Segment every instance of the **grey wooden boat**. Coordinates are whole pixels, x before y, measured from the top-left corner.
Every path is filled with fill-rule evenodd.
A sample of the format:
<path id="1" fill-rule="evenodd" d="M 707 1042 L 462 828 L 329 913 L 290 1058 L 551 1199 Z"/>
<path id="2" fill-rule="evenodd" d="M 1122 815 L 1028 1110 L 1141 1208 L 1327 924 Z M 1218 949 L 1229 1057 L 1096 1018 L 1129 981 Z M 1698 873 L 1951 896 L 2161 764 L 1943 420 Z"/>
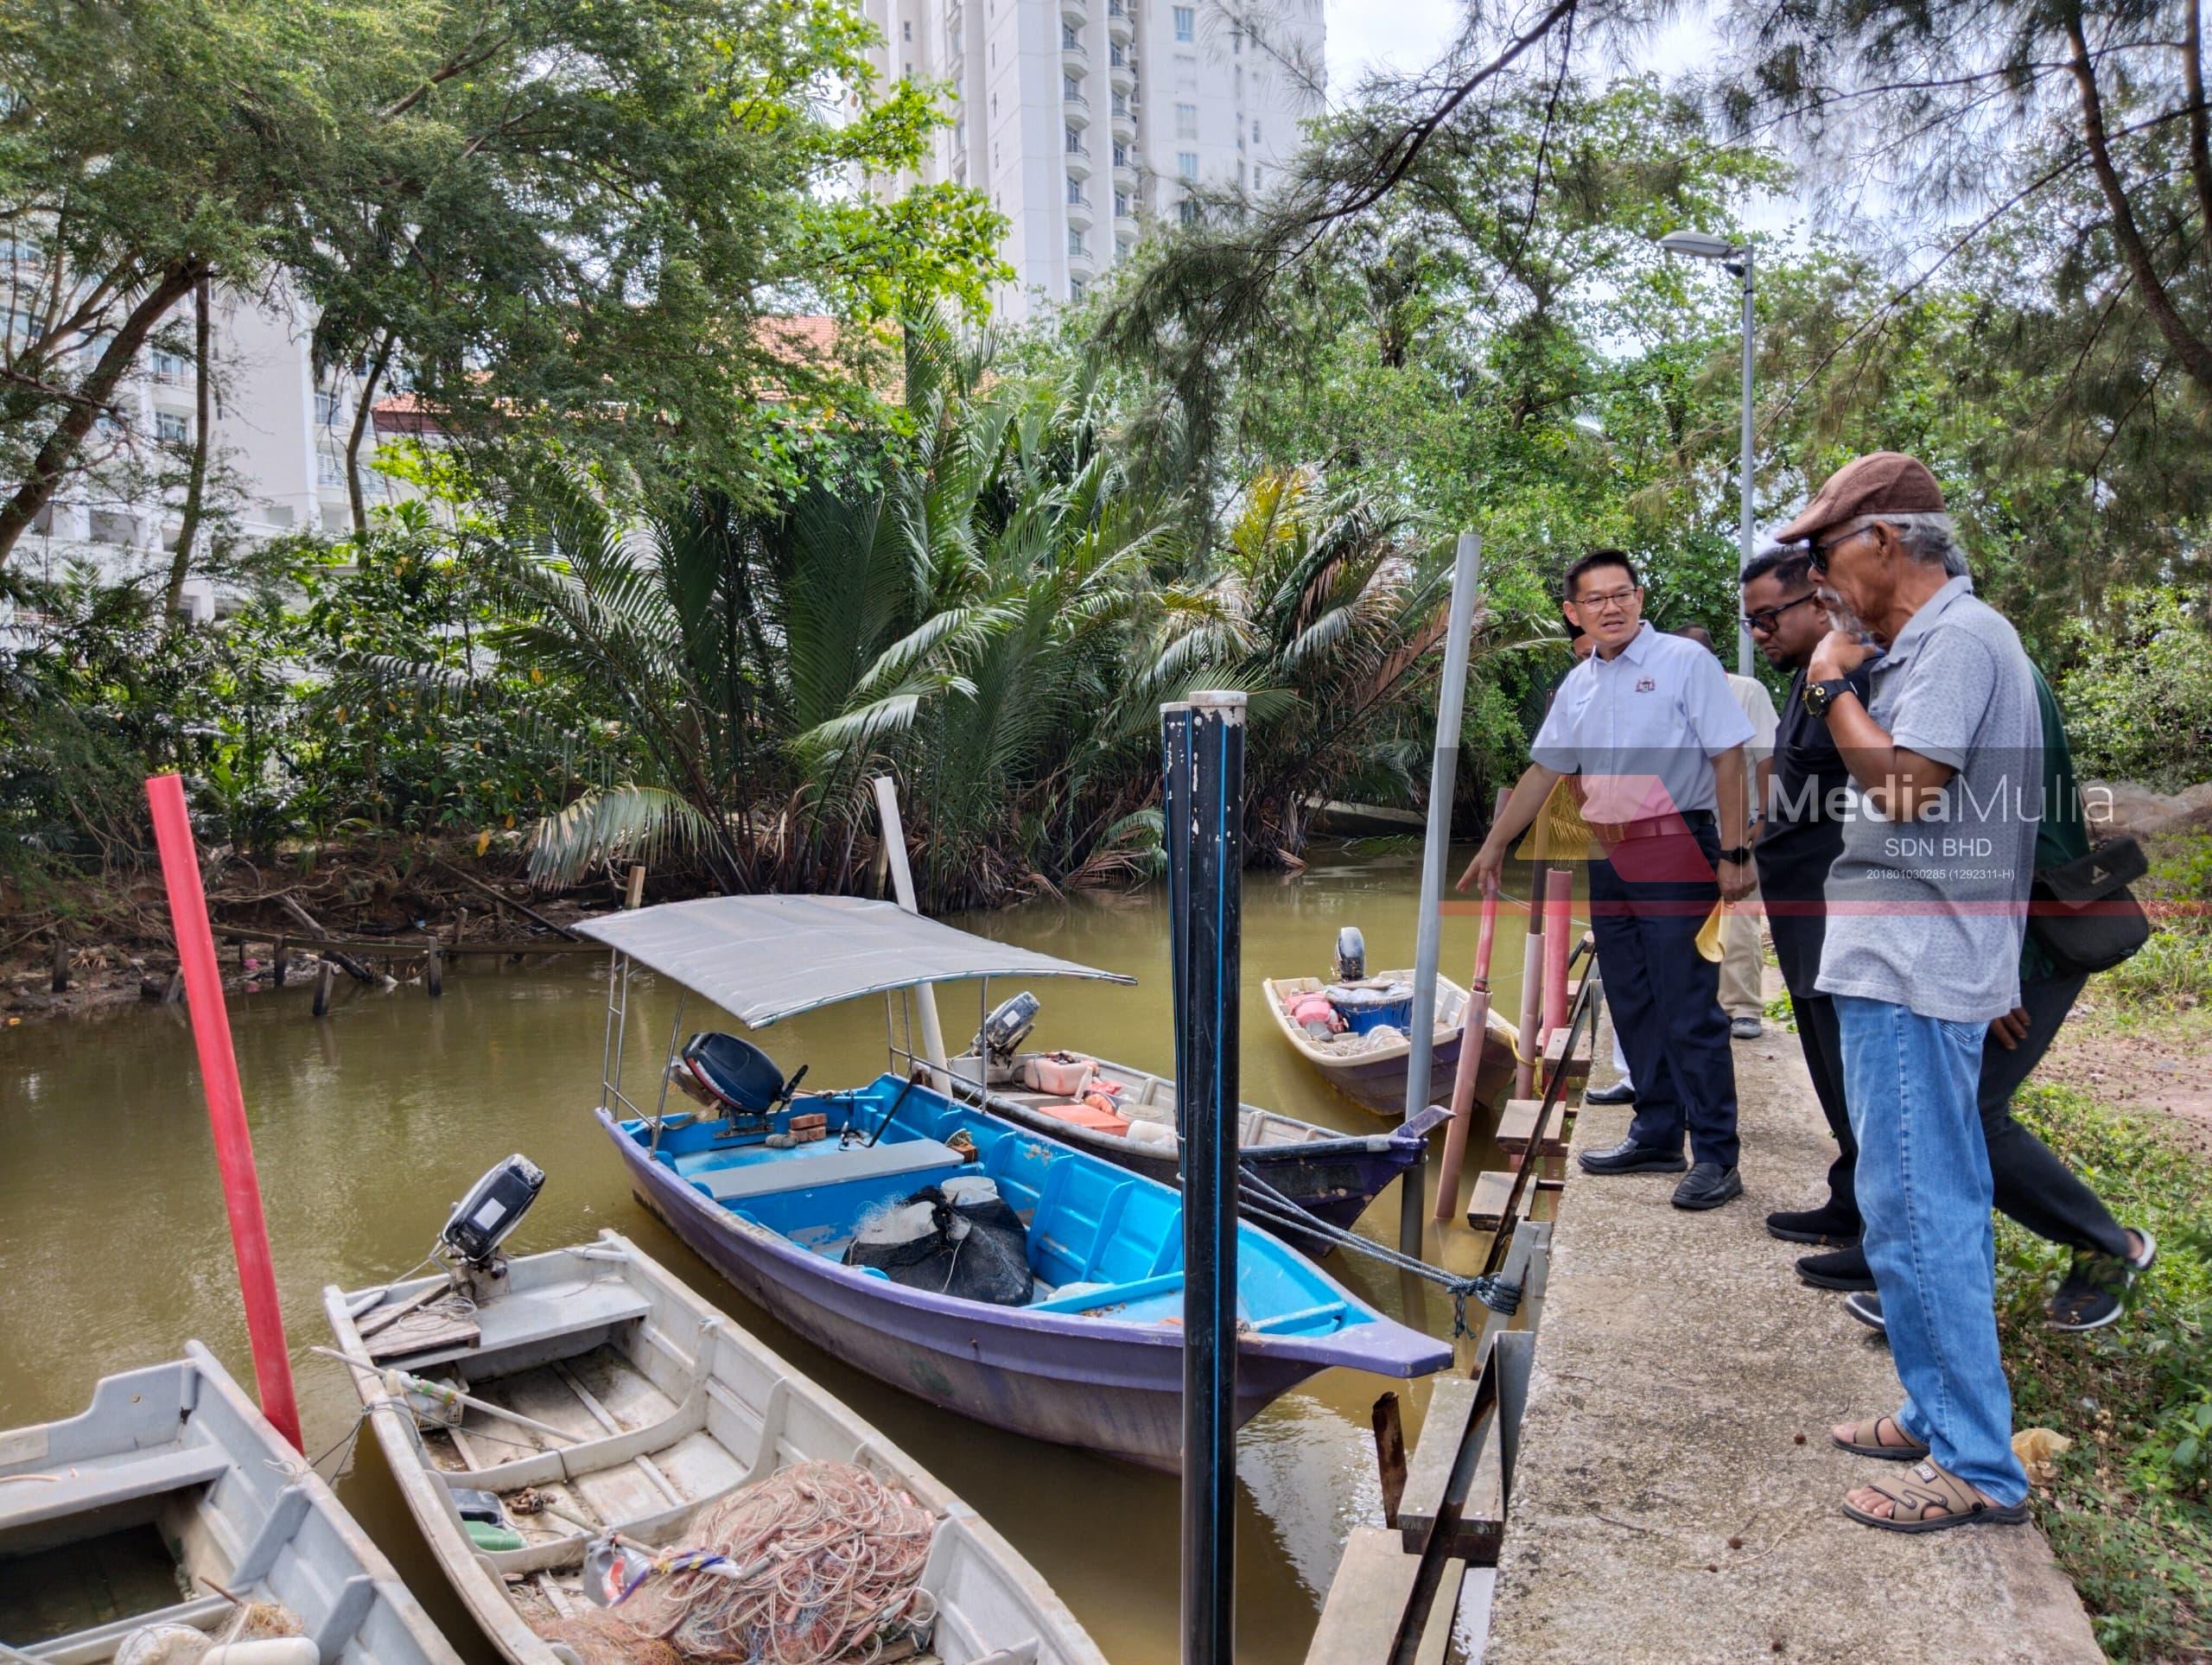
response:
<path id="1" fill-rule="evenodd" d="M 189 1342 L 184 1359 L 103 1377 L 86 1411 L 73 1418 L 0 1433 L 0 1638 L 15 1652 L 58 1665 L 89 1665 L 111 1659 L 130 1635 L 149 1625 L 180 1625 L 221 1635 L 238 1609 L 231 1598 L 280 1605 L 296 1619 L 323 1665 L 460 1665 L 459 1658 L 399 1581 L 393 1569 L 301 1454 L 287 1445 L 205 1347 Z"/>
<path id="2" fill-rule="evenodd" d="M 678 1545 L 698 1512 L 784 1468 L 815 1459 L 855 1464 L 907 1494 L 937 1517 L 921 1586 L 934 1598 L 936 1624 L 919 1661 L 951 1665 L 1104 1665 L 1103 1656 L 1048 1585 L 992 1527 L 872 1427 L 617 1234 L 606 1230 L 594 1243 L 512 1259 L 497 1280 L 461 1273 L 466 1301 L 429 1304 L 364 1339 L 359 1325 L 449 1281 L 440 1276 L 351 1295 L 327 1288 L 324 1306 L 342 1352 L 358 1364 L 388 1365 L 463 1392 L 505 1415 L 467 1406 L 451 1428 L 429 1427 L 370 1370 L 355 1369 L 356 1382 L 393 1475 L 441 1566 L 491 1643 L 516 1665 L 569 1665 L 570 1651 L 532 1627 L 588 1611 L 581 1579 L 588 1545 L 609 1531 L 655 1547 Z M 471 1541 L 455 1498 L 460 1490 L 496 1494 L 522 1546 L 492 1550 Z"/>

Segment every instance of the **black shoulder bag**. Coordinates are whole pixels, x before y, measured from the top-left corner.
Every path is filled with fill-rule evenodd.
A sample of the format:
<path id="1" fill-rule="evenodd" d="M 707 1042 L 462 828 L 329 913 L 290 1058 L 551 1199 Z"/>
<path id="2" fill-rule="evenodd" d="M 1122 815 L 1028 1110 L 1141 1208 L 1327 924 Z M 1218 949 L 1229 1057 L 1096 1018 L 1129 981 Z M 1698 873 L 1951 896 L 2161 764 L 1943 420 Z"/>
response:
<path id="1" fill-rule="evenodd" d="M 2097 845 L 2087 856 L 2039 871 L 2034 876 L 2028 928 L 2033 938 L 2063 975 L 2081 975 L 2107 970 L 2134 955 L 2149 938 L 2151 921 L 2127 887 L 2147 873 L 2147 861 L 2133 836 L 2121 836 Z"/>

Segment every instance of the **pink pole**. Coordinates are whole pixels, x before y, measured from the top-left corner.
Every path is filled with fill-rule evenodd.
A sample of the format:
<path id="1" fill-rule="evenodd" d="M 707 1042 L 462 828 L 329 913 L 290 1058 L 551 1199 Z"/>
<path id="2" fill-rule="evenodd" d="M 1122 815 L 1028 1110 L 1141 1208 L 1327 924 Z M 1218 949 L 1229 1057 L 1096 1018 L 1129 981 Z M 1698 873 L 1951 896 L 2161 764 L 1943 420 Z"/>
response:
<path id="1" fill-rule="evenodd" d="M 1567 971 L 1571 950 L 1572 872 L 1556 868 L 1547 871 L 1545 893 L 1543 1025 L 1547 1036 L 1562 1027 L 1566 1022 Z"/>
<path id="2" fill-rule="evenodd" d="M 1433 1218 L 1441 1223 L 1456 1216 L 1461 1173 L 1471 1127 L 1474 1092 L 1480 1069 L 1490 1004 L 1490 975 L 1497 922 L 1497 896 L 1493 893 L 1484 895 L 1474 968 L 1471 980 L 1451 1100 L 1451 1119 L 1447 1125 Z M 1510 793 L 1508 789 L 1500 789 L 1493 814 L 1502 814 Z"/>
<path id="3" fill-rule="evenodd" d="M 181 780 L 169 775 L 150 778 L 146 784 L 218 1160 L 262 1407 L 271 1425 L 299 1450 L 303 1445 L 255 1164 L 198 864 Z"/>

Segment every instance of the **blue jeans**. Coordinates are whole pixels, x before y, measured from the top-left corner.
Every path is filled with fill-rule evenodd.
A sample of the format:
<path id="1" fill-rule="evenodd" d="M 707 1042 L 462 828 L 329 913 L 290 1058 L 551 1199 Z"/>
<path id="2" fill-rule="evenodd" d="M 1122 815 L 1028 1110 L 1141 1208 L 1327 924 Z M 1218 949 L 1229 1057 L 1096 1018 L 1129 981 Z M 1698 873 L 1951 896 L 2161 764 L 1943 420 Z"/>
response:
<path id="1" fill-rule="evenodd" d="M 2011 1448 L 2012 1407 L 1995 1327 L 1992 1176 L 1976 1103 L 1985 1025 L 1930 1019 L 1890 1002 L 1840 995 L 1834 997 L 1841 1043 L 1846 1100 L 1858 1145 L 1857 1200 L 1865 1222 L 1863 1245 L 1881 1298 L 1894 1362 L 1907 1397 L 1897 1417 L 1906 1432 L 1929 1446 L 1936 1463 L 2005 1507 L 2026 1496 L 2028 1478 Z"/>

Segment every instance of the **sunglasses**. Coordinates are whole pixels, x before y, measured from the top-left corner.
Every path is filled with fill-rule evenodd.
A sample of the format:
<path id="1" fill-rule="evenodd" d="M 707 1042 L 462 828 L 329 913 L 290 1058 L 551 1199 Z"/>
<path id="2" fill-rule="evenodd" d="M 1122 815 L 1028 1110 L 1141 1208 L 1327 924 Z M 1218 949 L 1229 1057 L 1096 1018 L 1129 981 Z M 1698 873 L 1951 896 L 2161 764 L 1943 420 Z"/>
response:
<path id="1" fill-rule="evenodd" d="M 1762 636 L 1771 634 L 1777 626 L 1781 615 L 1816 598 L 1816 592 L 1808 591 L 1805 594 L 1776 607 L 1742 614 L 1744 625 L 1752 632 Z"/>
<path id="2" fill-rule="evenodd" d="M 1823 576 L 1827 575 L 1835 552 L 1855 538 L 1872 530 L 1872 525 L 1856 528 L 1825 543 L 1813 542 L 1808 544 L 1808 563 L 1812 573 Z"/>

